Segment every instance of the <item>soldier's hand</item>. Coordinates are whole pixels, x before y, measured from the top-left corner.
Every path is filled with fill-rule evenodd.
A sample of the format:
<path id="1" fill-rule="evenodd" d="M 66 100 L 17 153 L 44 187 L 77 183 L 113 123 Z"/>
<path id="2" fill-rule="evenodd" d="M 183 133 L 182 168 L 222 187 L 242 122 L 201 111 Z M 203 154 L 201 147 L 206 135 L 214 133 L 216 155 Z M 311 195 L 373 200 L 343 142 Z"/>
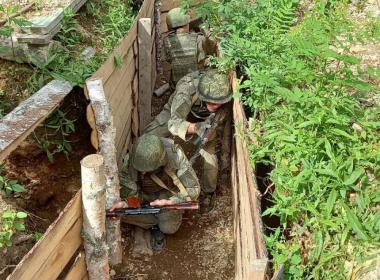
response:
<path id="1" fill-rule="evenodd" d="M 198 136 L 202 137 L 204 133 L 207 129 L 211 127 L 210 123 L 207 119 L 206 121 L 200 122 L 195 124 L 195 132 Z"/>
<path id="2" fill-rule="evenodd" d="M 127 208 L 128 206 L 127 202 L 125 201 L 120 201 L 115 203 L 114 203 L 112 207 L 108 210 L 111 212 L 112 212 L 118 209 Z"/>
<path id="3" fill-rule="evenodd" d="M 175 203 L 170 200 L 166 199 L 157 199 L 155 200 L 151 202 L 150 201 L 150 206 L 161 206 L 172 205 Z"/>

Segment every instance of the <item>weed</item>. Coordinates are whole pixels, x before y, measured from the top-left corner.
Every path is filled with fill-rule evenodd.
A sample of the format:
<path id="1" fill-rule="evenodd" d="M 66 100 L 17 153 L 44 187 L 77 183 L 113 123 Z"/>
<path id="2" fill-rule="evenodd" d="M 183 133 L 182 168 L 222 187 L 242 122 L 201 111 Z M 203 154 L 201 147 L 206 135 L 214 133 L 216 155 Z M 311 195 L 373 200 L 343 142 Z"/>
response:
<path id="1" fill-rule="evenodd" d="M 54 156 L 59 153 L 64 153 L 67 159 L 72 150 L 71 142 L 67 140 L 67 137 L 75 131 L 75 120 L 70 120 L 67 116 L 67 114 L 57 108 L 47 119 L 42 126 L 45 132 L 41 137 L 36 139 L 39 144 L 41 148 L 46 154 L 50 162 L 54 162 Z"/>
<path id="2" fill-rule="evenodd" d="M 36 243 L 38 241 L 43 237 L 44 233 L 38 232 L 33 232 L 33 238 Z"/>
<path id="3" fill-rule="evenodd" d="M 265 241 L 274 259 L 274 269 L 284 264 L 286 279 L 346 279 L 351 277 L 352 270 L 347 270 L 347 263 L 360 264 L 370 251 L 380 245 L 380 216 L 377 209 L 380 196 L 379 109 L 372 106 L 364 106 L 368 98 L 380 91 L 365 77 L 378 69 L 362 69 L 358 58 L 351 56 L 347 53 L 347 44 L 376 37 L 378 22 L 373 22 L 360 29 L 346 16 L 348 1 L 316 1 L 312 9 L 299 19 L 299 1 L 294 0 L 252 1 L 203 1 L 197 11 L 205 20 L 205 24 L 212 27 L 216 36 L 221 35 L 221 57 L 214 60 L 218 67 L 226 68 L 235 67 L 244 78 L 241 87 L 243 101 L 255 118 L 252 131 L 261 131 L 257 143 L 249 146 L 252 164 L 261 163 L 275 167 L 269 175 L 276 188 L 271 196 L 275 204 L 262 214 L 279 216 L 280 225 L 277 229 L 269 231 Z"/>
<path id="4" fill-rule="evenodd" d="M 11 195 L 13 193 L 19 193 L 24 192 L 26 191 L 24 187 L 23 186 L 19 184 L 17 180 L 11 180 L 7 178 L 8 177 L 2 175 L 3 171 L 3 167 L 1 165 L 0 167 L 0 192 L 2 192 L 7 196 Z"/>
<path id="5" fill-rule="evenodd" d="M 55 35 L 54 39 L 60 41 L 64 46 L 68 46 L 68 47 L 79 44 L 81 42 L 81 38 L 78 33 L 77 30 L 77 21 L 75 18 L 75 13 L 73 13 L 72 9 L 65 9 L 64 12 L 64 17 L 62 21 L 62 26 L 59 32 Z"/>
<path id="6" fill-rule="evenodd" d="M 12 246 L 12 238 L 14 234 L 18 231 L 23 231 L 25 230 L 25 226 L 23 221 L 27 216 L 28 215 L 24 212 L 12 210 L 7 210 L 1 213 L 0 224 L 0 248 L 4 247 L 5 246 Z"/>

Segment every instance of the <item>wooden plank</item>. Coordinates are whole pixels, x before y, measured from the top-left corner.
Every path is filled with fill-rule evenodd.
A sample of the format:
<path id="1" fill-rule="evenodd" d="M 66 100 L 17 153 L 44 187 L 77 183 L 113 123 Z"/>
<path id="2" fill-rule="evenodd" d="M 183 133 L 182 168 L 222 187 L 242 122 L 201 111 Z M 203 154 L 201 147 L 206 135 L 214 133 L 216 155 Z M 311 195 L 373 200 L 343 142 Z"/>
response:
<path id="1" fill-rule="evenodd" d="M 161 11 L 162 12 L 167 12 L 172 9 L 177 7 L 180 6 L 181 2 L 181 0 L 162 0 Z"/>
<path id="2" fill-rule="evenodd" d="M 74 262 L 64 280 L 75 280 L 82 279 L 88 276 L 87 269 L 86 271 L 85 255 L 84 251 L 81 251 L 77 256 Z"/>
<path id="3" fill-rule="evenodd" d="M 152 43 L 151 30 L 152 22 L 150 18 L 143 18 L 139 20 L 138 31 L 139 53 L 139 98 L 138 102 L 139 114 L 139 125 L 140 129 L 144 129 L 149 123 L 151 119 L 151 104 L 152 90 L 151 71 L 152 67 L 151 62 L 151 49 Z"/>
<path id="4" fill-rule="evenodd" d="M 131 145 L 132 133 L 130 133 L 127 137 L 122 150 L 119 156 L 118 161 L 119 166 L 123 165 L 122 164 L 123 157 L 127 152 L 130 149 Z"/>
<path id="5" fill-rule="evenodd" d="M 120 114 L 125 117 L 120 117 L 121 120 L 123 120 L 123 121 L 119 121 L 116 127 L 116 123 L 115 122 L 116 132 L 116 137 L 115 141 L 118 153 L 121 151 L 120 148 L 119 144 L 122 140 L 123 142 L 123 136 L 125 136 L 126 135 L 125 128 L 127 124 L 131 123 L 132 115 L 132 102 L 126 104 L 127 106 L 124 113 L 121 112 Z M 130 124 L 129 126 L 129 130 L 131 128 Z"/>
<path id="6" fill-rule="evenodd" d="M 234 99 L 233 104 L 233 115 L 235 126 L 235 134 L 237 134 L 234 141 L 233 158 L 236 159 L 236 166 L 232 163 L 233 171 L 232 175 L 237 177 L 233 183 L 234 205 L 234 224 L 236 240 L 236 257 L 235 262 L 236 272 L 235 279 L 241 279 L 245 280 L 252 279 L 265 279 L 266 271 L 268 262 L 266 249 L 264 244 L 260 204 L 256 182 L 253 169 L 248 159 L 249 154 L 245 139 L 246 125 L 246 119 L 240 99 Z M 233 92 L 237 92 L 237 82 L 235 73 L 233 81 Z"/>
<path id="7" fill-rule="evenodd" d="M 120 83 L 127 84 L 133 79 L 129 76 L 133 77 L 135 69 L 134 62 L 133 51 L 131 47 L 128 54 L 125 58 L 124 63 L 114 71 L 110 77 L 104 85 L 104 90 L 108 100 L 112 108 L 113 100 L 118 100 L 118 95 L 122 94 L 122 92 L 118 91 L 119 85 Z"/>
<path id="8" fill-rule="evenodd" d="M 132 112 L 130 109 L 126 115 L 125 119 L 126 119 L 125 123 L 120 128 L 119 132 L 120 132 L 118 140 L 116 143 L 117 150 L 121 152 L 123 147 L 123 143 L 125 142 L 125 139 L 130 132 L 131 128 L 132 120 Z"/>
<path id="9" fill-rule="evenodd" d="M 52 250 L 47 260 L 43 264 L 39 270 L 34 276 L 33 279 L 56 279 L 64 269 L 69 262 L 72 257 L 77 249 L 81 246 L 82 241 L 81 237 L 82 221 L 81 217 L 76 220 L 76 221 L 70 229 L 57 245 L 57 247 Z"/>
<path id="10" fill-rule="evenodd" d="M 0 164 L 39 124 L 44 121 L 53 110 L 58 106 L 65 96 L 71 92 L 72 86 L 69 82 L 65 81 L 53 80 L 46 85 L 33 95 L 19 105 L 10 113 L 0 120 Z"/>
<path id="11" fill-rule="evenodd" d="M 8 276 L 7 280 L 17 280 L 21 279 L 25 280 L 40 279 L 53 279 L 44 277 L 44 275 L 49 275 L 50 271 L 56 269 L 53 267 L 46 267 L 45 264 L 48 263 L 54 251 L 60 248 L 60 243 L 64 240 L 65 236 L 77 240 L 75 244 L 78 244 L 78 240 L 80 240 L 80 227 L 74 225 L 80 220 L 81 214 L 81 191 L 78 191 L 74 198 L 69 202 L 65 208 L 60 214 L 58 218 L 49 227 L 43 236 L 25 256 L 17 266 L 11 275 Z M 64 251 L 66 255 L 73 255 L 78 248 L 75 246 L 66 246 Z"/>
<path id="12" fill-rule="evenodd" d="M 125 120 L 125 116 L 128 112 L 132 110 L 133 103 L 132 96 L 132 92 L 131 85 L 128 85 L 122 89 L 124 93 L 125 94 L 121 96 L 122 100 L 121 98 L 119 102 L 114 105 L 118 107 L 112 109 L 112 114 L 114 117 L 115 126 L 117 130 L 120 128 L 120 123 L 124 124 Z"/>

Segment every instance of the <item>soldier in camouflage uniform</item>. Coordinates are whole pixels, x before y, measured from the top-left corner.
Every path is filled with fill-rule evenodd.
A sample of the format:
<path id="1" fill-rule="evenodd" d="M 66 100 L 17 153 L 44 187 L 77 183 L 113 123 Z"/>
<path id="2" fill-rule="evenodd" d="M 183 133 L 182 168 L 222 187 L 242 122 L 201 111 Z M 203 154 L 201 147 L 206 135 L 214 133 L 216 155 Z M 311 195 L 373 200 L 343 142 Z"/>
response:
<path id="1" fill-rule="evenodd" d="M 121 197 L 126 197 L 137 196 L 142 201 L 150 202 L 150 206 L 160 206 L 176 204 L 191 200 L 197 201 L 200 191 L 200 187 L 198 179 L 183 150 L 170 139 L 161 138 L 154 135 L 142 135 L 133 146 L 128 160 L 124 164 L 121 170 Z M 182 221 L 182 211 L 167 211 L 156 215 L 125 216 L 122 221 L 147 229 L 158 227 L 161 233 L 168 234 L 172 234 L 177 231 Z M 127 202 L 123 201 L 115 203 L 111 210 L 128 207 Z M 161 184 L 164 184 L 167 189 L 159 186 L 153 179 L 159 178 Z M 157 234 L 157 228 L 155 228 L 156 234 L 152 235 L 153 239 Z M 169 181 L 174 180 L 174 186 Z M 161 240 L 163 235 L 157 239 Z"/>
<path id="2" fill-rule="evenodd" d="M 177 136 L 186 141 L 193 135 L 201 136 L 209 126 L 209 117 L 211 113 L 217 112 L 222 115 L 221 119 L 225 120 L 228 113 L 227 106 L 222 106 L 231 100 L 232 96 L 228 76 L 219 72 L 215 68 L 204 72 L 196 71 L 185 76 L 178 82 L 175 91 L 161 112 L 145 129 L 145 133 L 152 134 L 162 137 Z M 218 170 L 218 161 L 216 156 L 217 132 L 216 131 L 201 152 L 202 160 L 202 174 L 201 181 L 202 195 L 201 204 L 203 211 L 207 212 L 213 208 L 213 194 L 216 189 Z M 222 130 L 224 126 L 223 120 L 218 126 L 217 130 Z"/>
<path id="3" fill-rule="evenodd" d="M 180 79 L 187 74 L 199 69 L 203 69 L 206 63 L 206 55 L 216 54 L 216 45 L 214 41 L 200 33 L 189 32 L 189 28 L 190 16 L 183 13 L 180 8 L 175 8 L 170 10 L 167 16 L 166 21 L 168 28 L 170 31 L 167 37 L 163 39 L 166 56 L 167 61 L 171 63 L 172 70 L 171 75 L 171 85 L 173 89 Z"/>

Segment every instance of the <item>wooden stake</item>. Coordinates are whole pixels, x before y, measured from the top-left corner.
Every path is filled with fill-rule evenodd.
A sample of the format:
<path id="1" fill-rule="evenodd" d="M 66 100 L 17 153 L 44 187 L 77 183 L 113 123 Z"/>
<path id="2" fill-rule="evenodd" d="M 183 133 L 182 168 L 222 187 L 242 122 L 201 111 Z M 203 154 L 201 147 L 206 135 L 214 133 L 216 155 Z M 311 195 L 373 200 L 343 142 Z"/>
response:
<path id="1" fill-rule="evenodd" d="M 109 274 L 108 254 L 106 242 L 105 227 L 105 185 L 104 164 L 103 158 L 101 155 L 93 154 L 82 159 L 81 164 L 82 188 L 83 227 L 83 232 L 84 246 L 86 254 L 86 262 L 90 280 L 106 280 L 110 279 Z"/>
<path id="2" fill-rule="evenodd" d="M 106 182 L 106 208 L 110 209 L 115 202 L 120 200 L 120 184 L 118 174 L 117 158 L 115 142 L 116 131 L 113 122 L 113 117 L 103 89 L 102 81 L 98 79 L 87 80 L 86 85 L 94 114 L 95 120 L 95 125 L 98 136 L 98 144 L 100 152 L 104 159 L 104 166 Z M 106 219 L 107 237 L 107 244 L 109 248 L 110 265 L 115 265 L 122 262 L 121 234 L 120 227 L 120 221 L 116 220 Z"/>
<path id="3" fill-rule="evenodd" d="M 146 126 L 151 120 L 151 109 L 152 87 L 152 78 L 151 74 L 152 70 L 155 71 L 152 67 L 151 63 L 152 61 L 151 57 L 152 41 L 151 33 L 152 31 L 152 23 L 150 18 L 140 18 L 138 24 L 138 39 L 139 49 L 138 53 L 139 57 L 139 94 L 138 99 L 139 117 L 140 127 L 139 125 L 140 133 L 143 131 Z"/>

